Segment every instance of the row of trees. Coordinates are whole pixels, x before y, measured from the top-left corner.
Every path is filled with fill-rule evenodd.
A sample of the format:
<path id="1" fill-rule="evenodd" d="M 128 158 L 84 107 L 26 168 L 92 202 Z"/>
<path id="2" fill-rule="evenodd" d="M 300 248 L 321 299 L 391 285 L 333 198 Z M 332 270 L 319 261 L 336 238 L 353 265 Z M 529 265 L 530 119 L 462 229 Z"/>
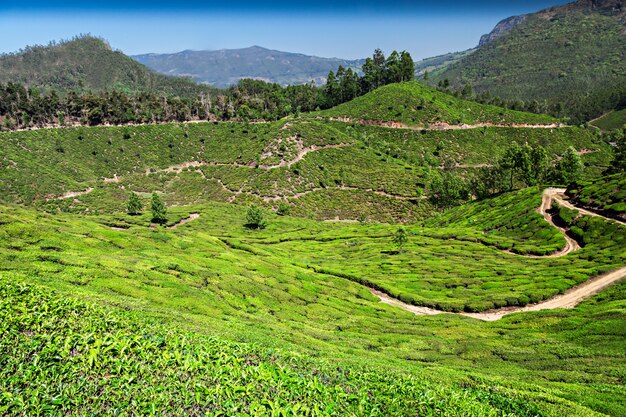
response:
<path id="1" fill-rule="evenodd" d="M 415 66 L 411 56 L 406 50 L 399 53 L 394 50 L 386 59 L 382 50 L 376 49 L 372 57 L 368 57 L 362 67 L 362 76 L 351 69 L 346 69 L 341 65 L 336 72 L 330 71 L 327 78 L 327 82 L 324 88 L 325 107 L 331 107 L 358 97 L 386 84 L 409 81 L 414 79 Z"/>
<path id="2" fill-rule="evenodd" d="M 228 89 L 212 93 L 203 93 L 195 97 L 171 97 L 146 92 L 127 94 L 117 91 L 89 92 L 81 94 L 71 92 L 62 96 L 53 91 L 43 93 L 34 88 L 28 88 L 18 83 L 0 84 L 0 129 L 9 130 L 52 125 L 69 125 L 78 124 L 87 125 L 153 123 L 164 122 L 180 122 L 194 120 L 274 120 L 299 111 L 312 111 L 324 105 L 325 99 L 321 96 L 322 90 L 312 85 L 304 85 L 284 87 L 257 80 L 241 80 L 238 84 Z"/>
<path id="3" fill-rule="evenodd" d="M 546 150 L 540 146 L 533 147 L 528 144 L 521 146 L 514 141 L 494 165 L 480 168 L 476 174 L 465 177 L 455 174 L 448 170 L 431 172 L 426 191 L 432 203 L 442 208 L 448 208 L 467 200 L 472 196 L 479 198 L 485 198 L 499 193 L 513 190 L 517 187 L 527 187 L 540 184 L 551 183 L 565 184 L 573 182 L 580 178 L 584 167 L 580 156 L 573 147 L 568 147 L 556 161 L 551 161 Z"/>
<path id="4" fill-rule="evenodd" d="M 288 115 L 328 108 L 356 97 L 384 84 L 409 80 L 413 78 L 413 61 L 407 52 L 398 53 L 394 51 L 387 59 L 380 50 L 376 50 L 372 58 L 368 58 L 363 66 L 363 76 L 359 76 L 356 71 L 340 67 L 335 75 L 331 70 L 326 87 L 317 87 L 313 84 L 297 85 L 284 87 L 259 80 L 244 79 L 228 89 L 205 91 L 196 96 L 180 97 L 154 93 L 142 92 L 128 94 L 117 90 L 81 93 L 71 92 L 62 95 L 53 90 L 45 92 L 17 83 L 0 84 L 0 130 L 10 130 L 37 127 L 73 125 L 133 124 L 144 123 L 177 122 L 196 120 L 228 121 L 275 120 Z"/>

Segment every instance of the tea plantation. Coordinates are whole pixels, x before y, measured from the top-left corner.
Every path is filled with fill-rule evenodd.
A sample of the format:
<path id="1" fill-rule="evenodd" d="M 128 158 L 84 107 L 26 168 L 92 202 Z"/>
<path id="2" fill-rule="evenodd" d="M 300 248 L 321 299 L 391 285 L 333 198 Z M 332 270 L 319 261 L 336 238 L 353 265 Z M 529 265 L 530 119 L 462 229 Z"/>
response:
<path id="1" fill-rule="evenodd" d="M 549 217 L 581 246 L 578 250 L 557 257 L 566 244 L 566 236 L 539 213 L 545 184 L 474 200 L 444 211 L 429 200 L 428 179 L 440 170 L 465 178 L 478 168 L 492 166 L 512 142 L 544 147 L 554 163 L 571 145 L 585 164 L 582 178 L 570 187 L 571 202 L 603 210 L 616 210 L 623 199 L 621 175 L 597 179 L 611 161 L 613 150 L 594 130 L 576 127 L 527 128 L 512 125 L 558 123 L 552 118 L 467 103 L 412 83 L 389 86 L 328 111 L 266 123 L 194 123 L 107 127 L 77 127 L 0 133 L 0 415 L 255 415 L 583 416 L 626 416 L 626 283 L 618 282 L 571 308 L 512 313 L 492 323 L 457 314 L 515 308 L 543 301 L 626 264 L 626 227 L 554 203 Z M 168 208 L 164 225 L 152 221 L 150 199 L 161 199 Z M 261 209 L 262 227 L 245 227 L 252 203 Z M 427 124 L 487 124 L 478 128 L 432 130 Z M 143 205 L 137 216 L 125 213 L 131 191 Z M 439 315 L 418 315 L 398 305 L 438 309 Z M 392 121 L 407 125 L 394 128 L 358 123 L 363 120 Z M 396 305 L 385 304 L 377 293 L 395 299 Z M 385 108 L 388 96 L 399 97 Z"/>

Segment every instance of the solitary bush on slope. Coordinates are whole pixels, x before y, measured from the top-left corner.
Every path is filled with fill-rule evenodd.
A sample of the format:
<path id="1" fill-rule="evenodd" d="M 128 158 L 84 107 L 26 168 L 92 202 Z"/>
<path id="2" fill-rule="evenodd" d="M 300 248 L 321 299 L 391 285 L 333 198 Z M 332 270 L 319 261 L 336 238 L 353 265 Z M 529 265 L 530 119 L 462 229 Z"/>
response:
<path id="1" fill-rule="evenodd" d="M 160 224 L 164 224 L 167 220 L 166 215 L 166 209 L 165 205 L 157 194 L 153 192 L 152 197 L 151 205 L 152 217 L 152 222 Z"/>
<path id="2" fill-rule="evenodd" d="M 266 220 L 264 219 L 264 215 L 262 209 L 253 204 L 248 208 L 246 218 L 246 222 L 245 226 L 252 229 L 264 229 L 267 224 Z"/>
<path id="3" fill-rule="evenodd" d="M 133 215 L 140 215 L 143 208 L 143 204 L 136 193 L 132 192 L 130 193 L 127 205 L 127 210 L 128 214 Z"/>

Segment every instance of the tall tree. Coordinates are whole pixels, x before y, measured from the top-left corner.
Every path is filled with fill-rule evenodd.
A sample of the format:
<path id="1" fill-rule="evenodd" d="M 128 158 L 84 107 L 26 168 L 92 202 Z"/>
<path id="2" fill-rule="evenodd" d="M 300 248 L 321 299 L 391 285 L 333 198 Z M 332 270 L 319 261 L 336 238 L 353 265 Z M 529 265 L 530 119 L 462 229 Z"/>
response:
<path id="1" fill-rule="evenodd" d="M 328 107 L 332 107 L 340 103 L 341 99 L 341 89 L 334 72 L 331 69 L 327 77 L 327 82 L 324 90 L 328 103 Z"/>
<path id="2" fill-rule="evenodd" d="M 143 208 L 143 204 L 136 193 L 132 192 L 131 193 L 127 202 L 127 210 L 128 214 L 132 215 L 136 215 L 141 214 L 141 212 Z"/>
<path id="3" fill-rule="evenodd" d="M 166 214 L 167 212 L 166 207 L 156 192 L 153 192 L 152 195 L 151 200 L 152 222 L 159 224 L 163 224 L 167 222 Z"/>
<path id="4" fill-rule="evenodd" d="M 574 148 L 569 146 L 562 157 L 558 162 L 556 168 L 558 178 L 565 183 L 570 183 L 580 179 L 580 177 L 584 168 L 584 165 L 580 156 Z"/>
<path id="5" fill-rule="evenodd" d="M 401 65 L 400 63 L 401 71 L 401 75 L 400 82 L 412 81 L 415 76 L 415 65 L 413 60 L 409 52 L 403 51 L 401 54 Z M 423 78 L 427 79 L 427 72 Z"/>

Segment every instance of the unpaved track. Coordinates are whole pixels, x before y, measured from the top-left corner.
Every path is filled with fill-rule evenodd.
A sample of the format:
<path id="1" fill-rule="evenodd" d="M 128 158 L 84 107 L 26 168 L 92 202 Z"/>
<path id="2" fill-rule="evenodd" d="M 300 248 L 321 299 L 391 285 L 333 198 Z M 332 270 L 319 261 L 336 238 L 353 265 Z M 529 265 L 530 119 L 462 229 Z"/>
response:
<path id="1" fill-rule="evenodd" d="M 553 201 L 560 201 L 557 196 L 564 195 L 565 189 L 553 188 L 547 188 L 543 193 L 541 206 L 537 209 L 538 213 L 542 215 L 546 221 L 561 232 L 566 241 L 565 247 L 561 250 L 553 254 L 546 256 L 535 256 L 531 255 L 527 256 L 532 258 L 559 257 L 564 256 L 572 252 L 580 249 L 579 245 L 575 240 L 568 236 L 566 230 L 556 225 L 548 212 L 550 209 Z"/>
<path id="2" fill-rule="evenodd" d="M 197 219 L 201 215 L 198 213 L 191 213 L 189 217 L 185 218 L 174 224 L 168 227 L 170 229 L 174 229 L 189 222 Z"/>
<path id="3" fill-rule="evenodd" d="M 380 291 L 370 288 L 371 293 L 379 298 L 382 303 L 402 308 L 417 315 L 457 314 L 485 321 L 496 321 L 505 316 L 513 313 L 563 308 L 573 308 L 583 301 L 622 279 L 626 278 L 626 266 L 611 272 L 596 277 L 568 290 L 564 293 L 539 303 L 520 307 L 506 307 L 478 313 L 450 313 L 430 308 L 411 305 L 394 298 Z M 621 224 L 623 223 L 577 207 L 563 199 L 565 189 L 549 188 L 544 191 L 541 205 L 538 210 L 550 224 L 560 230 L 566 239 L 567 243 L 564 249 L 548 257 L 563 256 L 581 248 L 577 242 L 567 236 L 565 230 L 555 225 L 552 219 L 547 212 L 551 206 L 553 200 L 566 207 L 577 210 L 583 214 L 600 217 L 608 221 L 616 221 Z"/>
<path id="4" fill-rule="evenodd" d="M 487 123 L 465 124 L 454 125 L 443 122 L 438 122 L 427 126 L 411 126 L 395 121 L 389 121 L 385 122 L 373 120 L 353 119 L 345 117 L 330 117 L 329 120 L 347 123 L 353 123 L 365 125 L 371 125 L 391 128 L 396 129 L 421 130 L 431 131 L 454 130 L 460 130 L 473 129 L 485 127 L 512 128 L 537 129 L 550 129 L 566 127 L 566 125 L 554 123 L 552 124 L 505 124 Z"/>
<path id="5" fill-rule="evenodd" d="M 598 213 L 574 206 L 571 202 L 563 199 L 564 189 L 563 193 L 557 194 L 553 198 L 561 205 L 570 209 L 576 210 L 580 212 L 581 214 L 595 217 L 599 217 L 609 221 L 617 223 L 621 225 L 626 226 L 626 222 L 618 220 L 619 219 L 605 217 Z"/>
<path id="6" fill-rule="evenodd" d="M 59 196 L 54 196 L 48 197 L 44 200 L 49 201 L 59 199 L 75 198 L 76 197 L 87 194 L 93 191 L 94 190 L 93 186 L 88 188 L 82 191 L 73 191 L 67 192 Z"/>

